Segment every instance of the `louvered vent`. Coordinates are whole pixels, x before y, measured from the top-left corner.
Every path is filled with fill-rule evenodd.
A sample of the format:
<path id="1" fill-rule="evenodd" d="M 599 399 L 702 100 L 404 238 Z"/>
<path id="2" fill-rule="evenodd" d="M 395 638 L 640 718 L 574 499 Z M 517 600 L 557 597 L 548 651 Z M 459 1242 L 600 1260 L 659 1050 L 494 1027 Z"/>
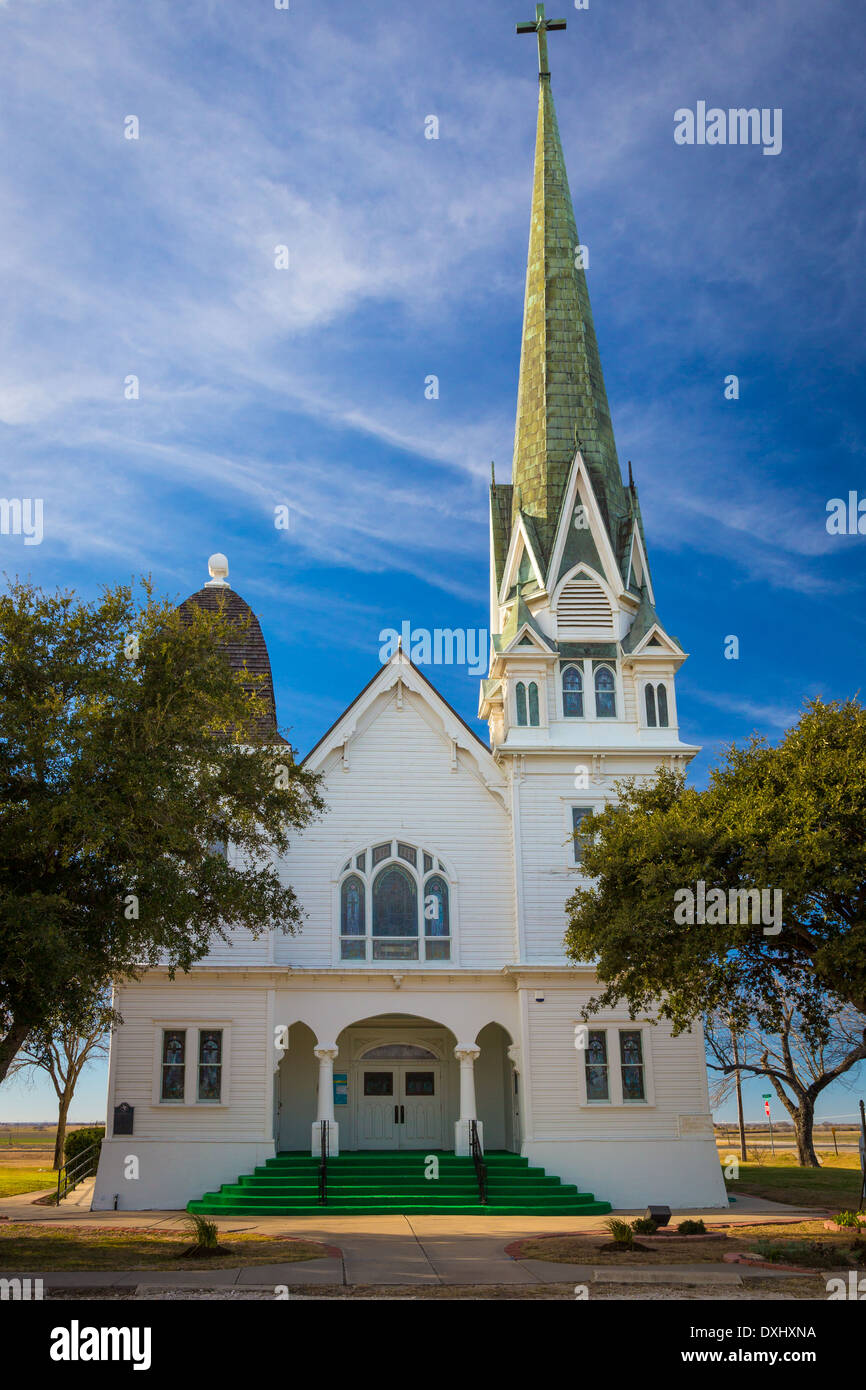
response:
<path id="1" fill-rule="evenodd" d="M 557 605 L 556 612 L 558 633 L 560 637 L 578 633 L 611 634 L 613 627 L 613 616 L 610 604 L 602 589 L 593 580 L 575 579 L 566 584 L 561 593 Z"/>

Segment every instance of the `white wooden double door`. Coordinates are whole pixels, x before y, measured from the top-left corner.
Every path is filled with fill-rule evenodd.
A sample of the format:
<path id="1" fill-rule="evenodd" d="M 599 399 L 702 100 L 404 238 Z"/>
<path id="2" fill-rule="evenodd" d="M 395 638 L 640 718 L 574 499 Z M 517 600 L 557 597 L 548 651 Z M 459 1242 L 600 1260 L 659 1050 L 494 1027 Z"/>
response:
<path id="1" fill-rule="evenodd" d="M 356 1064 L 353 1090 L 355 1095 L 355 1148 L 360 1149 L 443 1149 L 443 1084 L 442 1064 L 437 1061 L 361 1061 Z"/>

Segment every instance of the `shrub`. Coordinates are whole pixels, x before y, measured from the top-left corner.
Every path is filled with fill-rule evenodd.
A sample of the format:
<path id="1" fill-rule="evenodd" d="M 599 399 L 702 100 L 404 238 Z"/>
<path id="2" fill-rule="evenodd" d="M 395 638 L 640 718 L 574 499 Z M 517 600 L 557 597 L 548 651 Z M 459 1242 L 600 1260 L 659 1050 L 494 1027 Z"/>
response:
<path id="1" fill-rule="evenodd" d="M 101 1151 L 101 1142 L 105 1134 L 105 1126 L 92 1126 L 74 1130 L 65 1137 L 64 1154 L 65 1162 L 69 1162 L 95 1143 L 99 1145 L 94 1156 L 97 1160 Z"/>
<path id="2" fill-rule="evenodd" d="M 639 1217 L 630 1224 L 633 1232 L 637 1234 L 648 1235 L 654 1234 L 658 1229 L 658 1223 L 651 1218 L 645 1217 Z"/>
<path id="3" fill-rule="evenodd" d="M 862 1213 L 858 1213 L 850 1210 L 840 1211 L 833 1219 L 838 1227 L 852 1228 L 858 1231 L 862 1229 L 866 1223 L 866 1214 Z"/>
<path id="4" fill-rule="evenodd" d="M 206 1249 L 216 1249 L 219 1245 L 219 1235 L 218 1228 L 214 1222 L 207 1220 L 202 1214 L 189 1214 L 187 1218 L 193 1228 L 195 1241 L 194 1248 L 199 1250 Z"/>
<path id="5" fill-rule="evenodd" d="M 610 1218 L 605 1224 L 614 1242 L 619 1245 L 630 1246 L 634 1243 L 634 1231 L 628 1222 L 614 1218 Z"/>
<path id="6" fill-rule="evenodd" d="M 844 1254 L 831 1244 L 805 1240 L 794 1240 L 786 1242 L 759 1239 L 754 1242 L 754 1252 L 763 1259 L 773 1263 L 778 1262 L 818 1268 L 837 1268 L 846 1261 Z"/>
<path id="7" fill-rule="evenodd" d="M 678 1233 L 684 1235 L 691 1235 L 706 1234 L 706 1227 L 702 1219 L 693 1220 L 688 1219 L 679 1223 L 677 1227 Z"/>

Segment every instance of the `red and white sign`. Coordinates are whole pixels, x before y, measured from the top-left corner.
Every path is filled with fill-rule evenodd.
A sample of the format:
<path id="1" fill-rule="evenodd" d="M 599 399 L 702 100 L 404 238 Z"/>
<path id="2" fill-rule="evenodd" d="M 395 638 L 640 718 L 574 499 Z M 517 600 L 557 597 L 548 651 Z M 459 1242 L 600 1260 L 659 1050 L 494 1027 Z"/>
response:
<path id="1" fill-rule="evenodd" d="M 768 1118 L 770 1117 L 770 1104 L 769 1100 L 765 1100 L 765 1112 Z"/>

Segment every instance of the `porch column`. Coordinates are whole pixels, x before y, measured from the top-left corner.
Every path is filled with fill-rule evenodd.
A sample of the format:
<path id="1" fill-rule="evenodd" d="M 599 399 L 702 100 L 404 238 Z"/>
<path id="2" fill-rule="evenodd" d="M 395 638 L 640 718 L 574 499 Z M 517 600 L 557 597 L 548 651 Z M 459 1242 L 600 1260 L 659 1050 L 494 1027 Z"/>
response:
<path id="1" fill-rule="evenodd" d="M 311 1152 L 313 1157 L 317 1157 L 321 1151 L 321 1129 L 323 1121 L 328 1123 L 329 1149 L 330 1156 L 337 1156 L 339 1152 L 339 1128 L 334 1116 L 333 1089 L 333 1064 L 339 1050 L 335 1043 L 314 1047 L 314 1055 L 319 1062 L 317 1118 L 312 1127 Z"/>
<path id="2" fill-rule="evenodd" d="M 459 1156 L 468 1156 L 471 1152 L 469 1133 L 469 1122 L 477 1119 L 474 1068 L 474 1064 L 480 1054 L 480 1049 L 473 1043 L 458 1043 L 454 1053 L 460 1065 L 460 1114 L 455 1126 L 455 1154 Z M 482 1124 L 478 1121 L 477 1126 L 479 1141 L 483 1147 L 483 1137 Z"/>

